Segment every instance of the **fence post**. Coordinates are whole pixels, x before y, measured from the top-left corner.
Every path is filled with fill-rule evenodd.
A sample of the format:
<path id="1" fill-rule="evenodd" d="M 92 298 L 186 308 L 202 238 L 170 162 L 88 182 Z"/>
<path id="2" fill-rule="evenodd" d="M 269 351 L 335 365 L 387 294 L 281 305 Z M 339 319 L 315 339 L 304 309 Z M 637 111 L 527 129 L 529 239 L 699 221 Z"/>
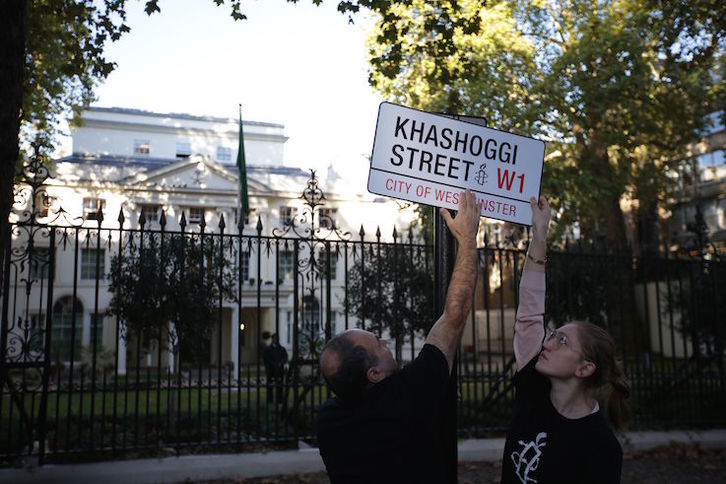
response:
<path id="1" fill-rule="evenodd" d="M 434 286 L 434 318 L 443 313 L 448 286 L 454 265 L 455 257 L 455 248 L 454 237 L 448 230 L 442 217 L 437 209 L 434 223 L 435 237 L 434 242 L 435 256 Z M 449 396 L 442 421 L 442 448 L 445 465 L 445 483 L 457 483 L 457 463 L 458 459 L 457 450 L 456 406 L 457 400 L 457 363 L 455 358 L 450 377 L 450 383 Z"/>

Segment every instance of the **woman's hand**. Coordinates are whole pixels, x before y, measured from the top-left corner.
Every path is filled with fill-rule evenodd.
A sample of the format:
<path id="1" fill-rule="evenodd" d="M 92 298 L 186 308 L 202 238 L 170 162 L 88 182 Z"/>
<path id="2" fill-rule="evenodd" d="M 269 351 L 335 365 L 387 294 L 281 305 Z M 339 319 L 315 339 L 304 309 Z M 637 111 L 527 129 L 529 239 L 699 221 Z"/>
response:
<path id="1" fill-rule="evenodd" d="M 542 240 L 546 240 L 549 227 L 549 223 L 551 218 L 551 210 L 549 205 L 544 196 L 540 196 L 539 201 L 534 197 L 529 198 L 532 211 L 532 218 L 533 238 L 541 238 Z"/>

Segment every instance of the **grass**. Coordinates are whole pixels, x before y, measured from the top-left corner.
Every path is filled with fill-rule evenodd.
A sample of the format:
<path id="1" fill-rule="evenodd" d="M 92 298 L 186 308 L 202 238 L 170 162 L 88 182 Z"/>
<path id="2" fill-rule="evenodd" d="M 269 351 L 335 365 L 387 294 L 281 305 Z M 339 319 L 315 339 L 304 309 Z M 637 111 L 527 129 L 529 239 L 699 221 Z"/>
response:
<path id="1" fill-rule="evenodd" d="M 73 392 L 52 390 L 48 393 L 47 412 L 47 441 L 50 452 L 100 452 L 104 449 L 159 449 L 182 446 L 219 446 L 227 443 L 284 441 L 312 437 L 315 412 L 328 396 L 324 385 L 317 385 L 307 390 L 301 385 L 287 389 L 285 402 L 267 404 L 268 389 L 264 384 L 257 386 L 255 377 L 239 386 L 226 386 L 224 380 L 221 387 L 187 384 L 180 389 L 157 388 L 154 381 L 141 381 L 138 387 L 124 389 L 119 378 L 120 389 L 115 391 L 112 381 L 91 394 L 87 382 L 82 393 L 77 387 Z M 726 396 L 718 380 L 706 378 L 674 382 L 666 377 L 651 374 L 642 376 L 635 373 L 633 379 L 634 428 L 704 427 L 716 423 L 726 424 Z M 458 426 L 461 435 L 480 436 L 491 430 L 506 427 L 510 421 L 513 388 L 494 381 L 482 380 L 480 375 L 477 379 L 464 379 L 459 387 Z M 5 391 L 0 400 L 0 456 L 19 453 L 36 436 L 21 419 L 17 408 Z M 29 392 L 20 396 L 32 428 L 36 430 L 40 403 L 40 392 Z"/>
<path id="2" fill-rule="evenodd" d="M 235 388 L 194 387 L 175 390 L 151 388 L 114 392 L 113 388 L 95 392 L 92 406 L 90 392 L 50 392 L 47 407 L 47 438 L 53 451 L 70 451 L 90 446 L 94 448 L 147 446 L 183 442 L 228 442 L 288 438 L 300 435 L 311 436 L 314 413 L 326 397 L 324 387 L 318 386 L 303 394 L 303 387 L 290 387 L 284 401 L 267 403 L 268 391 L 266 387 Z M 0 414 L 0 454 L 12 454 L 20 451 L 30 438 L 26 424 L 22 422 L 17 407 L 6 393 L 2 399 Z M 32 427 L 36 428 L 40 404 L 39 394 L 27 394 L 21 397 Z M 175 403 L 172 412 L 171 397 Z"/>

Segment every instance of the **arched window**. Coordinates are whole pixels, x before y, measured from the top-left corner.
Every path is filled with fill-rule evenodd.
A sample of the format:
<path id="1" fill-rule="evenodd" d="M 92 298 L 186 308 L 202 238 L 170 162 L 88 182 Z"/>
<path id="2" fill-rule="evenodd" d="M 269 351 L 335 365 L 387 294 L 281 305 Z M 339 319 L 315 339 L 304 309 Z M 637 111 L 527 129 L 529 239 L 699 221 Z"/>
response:
<path id="1" fill-rule="evenodd" d="M 71 351 L 75 361 L 79 358 L 81 349 L 82 323 L 83 307 L 81 302 L 75 299 L 75 309 L 72 296 L 65 296 L 58 299 L 53 306 L 51 340 L 51 356 L 54 361 L 67 361 L 71 360 Z"/>

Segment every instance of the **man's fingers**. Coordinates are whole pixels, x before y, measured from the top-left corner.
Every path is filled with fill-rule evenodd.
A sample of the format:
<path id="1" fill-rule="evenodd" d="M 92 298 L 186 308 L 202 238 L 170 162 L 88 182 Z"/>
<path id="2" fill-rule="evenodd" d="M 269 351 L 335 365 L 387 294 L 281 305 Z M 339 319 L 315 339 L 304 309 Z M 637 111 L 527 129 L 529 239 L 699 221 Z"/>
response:
<path id="1" fill-rule="evenodd" d="M 472 192 L 468 189 L 464 190 L 466 191 L 461 192 L 460 197 L 460 199 L 463 199 L 463 203 L 465 203 L 468 209 L 473 209 L 476 204 L 476 198 L 473 192 Z"/>
<path id="2" fill-rule="evenodd" d="M 452 218 L 448 209 L 442 207 L 441 209 L 440 207 L 440 213 L 441 215 L 444 219 L 447 225 L 452 221 Z"/>

